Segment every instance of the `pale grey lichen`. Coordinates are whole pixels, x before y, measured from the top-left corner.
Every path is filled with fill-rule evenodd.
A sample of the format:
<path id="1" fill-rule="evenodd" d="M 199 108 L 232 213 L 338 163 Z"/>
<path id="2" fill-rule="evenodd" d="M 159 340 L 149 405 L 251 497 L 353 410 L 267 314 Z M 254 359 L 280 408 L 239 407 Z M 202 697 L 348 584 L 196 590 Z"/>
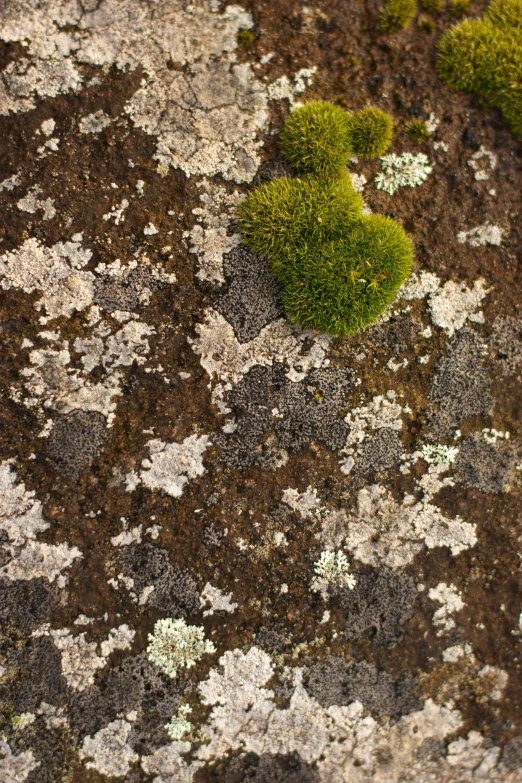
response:
<path id="1" fill-rule="evenodd" d="M 306 763 L 316 763 L 320 778 L 325 783 L 372 780 L 378 783 L 397 783 L 416 755 L 417 750 L 427 738 L 444 739 L 462 725 L 460 714 L 455 710 L 426 701 L 422 710 L 411 713 L 393 724 L 388 719 L 378 722 L 368 715 L 359 701 L 346 706 L 332 706 L 325 709 L 307 693 L 302 683 L 302 671 L 295 669 L 293 691 L 287 709 L 278 709 L 273 701 L 274 693 L 265 687 L 274 672 L 269 656 L 255 646 L 245 654 L 239 650 L 226 652 L 219 661 L 223 671 L 211 670 L 209 678 L 199 685 L 202 702 L 213 707 L 209 720 L 202 730 L 203 743 L 197 752 L 197 758 L 205 760 L 221 757 L 234 750 L 260 755 L 264 753 L 281 754 L 298 753 Z"/>
<path id="2" fill-rule="evenodd" d="M 236 190 L 230 193 L 225 187 L 212 183 L 206 178 L 198 184 L 202 191 L 199 198 L 203 205 L 192 210 L 198 221 L 187 235 L 190 239 L 190 252 L 198 254 L 199 266 L 197 277 L 201 280 L 221 284 L 225 282 L 223 271 L 223 256 L 230 251 L 240 243 L 240 235 L 236 232 L 230 234 L 228 230 L 235 213 L 236 208 L 245 197 Z"/>
<path id="3" fill-rule="evenodd" d="M 80 759 L 93 759 L 87 761 L 86 767 L 94 769 L 101 774 L 110 777 L 123 777 L 128 773 L 132 764 L 140 759 L 128 743 L 129 736 L 132 730 L 132 724 L 126 720 L 119 719 L 110 723 L 93 736 L 86 736 L 79 751 Z"/>
<path id="4" fill-rule="evenodd" d="M 451 615 L 456 613 L 465 607 L 461 593 L 453 584 L 447 584 L 441 581 L 435 588 L 431 588 L 428 593 L 428 598 L 441 604 L 440 608 L 436 610 L 433 616 L 433 624 L 441 628 L 441 633 L 455 628 L 455 621 Z"/>
<path id="5" fill-rule="evenodd" d="M 25 783 L 30 773 L 41 765 L 41 761 L 36 761 L 32 750 L 23 751 L 16 756 L 12 751 L 5 737 L 0 736 L 0 779 L 5 783 Z"/>
<path id="6" fill-rule="evenodd" d="M 494 171 L 497 165 L 498 160 L 496 154 L 481 145 L 478 150 L 474 153 L 468 161 L 468 165 L 474 172 L 474 177 L 476 181 L 484 181 L 488 179 L 492 171 Z M 482 161 L 484 165 L 481 164 Z"/>
<path id="7" fill-rule="evenodd" d="M 367 564 L 377 566 L 385 564 L 393 568 L 402 567 L 413 561 L 416 554 L 426 547 L 430 549 L 447 546 L 454 555 L 474 545 L 477 541 L 475 525 L 465 522 L 458 516 L 453 519 L 444 516 L 438 508 L 429 501 L 429 492 L 417 503 L 412 496 L 406 496 L 400 505 L 380 484 L 362 488 L 358 494 L 358 503 L 357 514 L 349 516 L 345 545 L 355 558 Z"/>
<path id="8" fill-rule="evenodd" d="M 150 661 L 159 667 L 169 676 L 174 678 L 180 668 L 191 668 L 205 654 L 211 654 L 215 652 L 215 648 L 212 642 L 205 638 L 203 627 L 189 625 L 182 619 L 165 618 L 157 621 L 154 627 L 154 633 L 149 635 L 149 644 L 147 648 L 147 653 Z"/>
<path id="9" fill-rule="evenodd" d="M 376 187 L 392 195 L 401 187 L 415 187 L 425 182 L 429 175 L 433 170 L 426 155 L 420 152 L 416 155 L 406 152 L 399 156 L 392 154 L 386 155 L 381 158 L 382 166 L 382 171 L 375 176 Z"/>
<path id="10" fill-rule="evenodd" d="M 503 229 L 497 225 L 487 222 L 482 225 L 467 231 L 462 231 L 457 234 L 457 241 L 462 244 L 467 243 L 474 247 L 486 245 L 500 246 L 503 238 Z"/>
<path id="11" fill-rule="evenodd" d="M 213 615 L 217 611 L 225 611 L 230 613 L 234 612 L 238 605 L 232 601 L 232 593 L 224 594 L 220 589 L 213 586 L 207 582 L 200 596 L 200 604 L 201 608 L 208 606 L 203 612 L 203 616 Z"/>
<path id="12" fill-rule="evenodd" d="M 81 118 L 79 122 L 79 129 L 82 134 L 92 134 L 99 133 L 111 123 L 111 119 L 103 110 L 99 110 Z"/>
<path id="13" fill-rule="evenodd" d="M 205 470 L 203 463 L 202 456 L 211 443 L 208 435 L 190 435 L 181 443 L 165 443 L 157 438 L 147 442 L 151 458 L 142 460 L 142 469 L 139 474 L 133 473 L 127 476 L 127 490 L 132 492 L 141 482 L 150 489 L 160 489 L 176 499 L 181 496 L 186 485 L 192 480 L 204 474 Z"/>
<path id="14" fill-rule="evenodd" d="M 478 309 L 489 290 L 485 286 L 485 281 L 480 279 L 475 281 L 471 289 L 464 283 L 457 283 L 451 280 L 446 283 L 440 290 L 430 296 L 429 305 L 432 322 L 437 326 L 444 329 L 450 336 L 463 327 L 468 319 L 477 323 L 484 323 L 483 313 Z"/>
<path id="15" fill-rule="evenodd" d="M 65 585 L 65 577 L 62 572 L 71 566 L 75 559 L 82 558 L 82 552 L 76 547 L 72 547 L 67 543 L 49 544 L 35 540 L 38 533 L 47 530 L 51 525 L 43 518 L 41 501 L 33 500 L 35 493 L 27 491 L 23 482 L 16 484 L 17 476 L 12 468 L 13 462 L 10 460 L 0 463 L 0 497 L 2 501 L 2 510 L 0 514 L 0 528 L 7 536 L 8 542 L 0 547 L 4 551 L 5 563 L 0 570 L 0 575 L 10 580 L 28 580 L 44 577 L 51 583 L 57 578 L 59 587 Z"/>
<path id="16" fill-rule="evenodd" d="M 61 655 L 61 669 L 69 687 L 75 690 L 83 691 L 89 686 L 93 684 L 96 671 L 104 667 L 110 654 L 115 650 L 129 649 L 136 633 L 124 624 L 116 628 L 111 629 L 107 640 L 101 642 L 99 652 L 97 642 L 87 640 L 84 632 L 74 636 L 67 628 L 55 629 L 44 626 L 35 632 L 35 636 L 50 636 Z"/>
<path id="17" fill-rule="evenodd" d="M 47 248 L 34 238 L 27 239 L 18 249 L 0 255 L 0 284 L 3 289 L 19 288 L 26 293 L 42 290 L 43 296 L 36 304 L 37 308 L 44 311 L 47 317 L 42 317 L 42 323 L 62 315 L 69 316 L 75 311 L 83 311 L 92 301 L 94 276 L 89 272 L 81 271 L 92 257 L 92 252 L 81 247 L 82 236 Z"/>
<path id="18" fill-rule="evenodd" d="M 38 210 L 42 210 L 43 214 L 43 220 L 50 220 L 56 216 L 56 210 L 54 206 L 54 201 L 52 198 L 42 199 L 38 198 L 42 191 L 38 185 L 34 185 L 28 192 L 25 197 L 22 198 L 16 203 L 19 210 L 27 212 L 34 215 Z"/>
<path id="19" fill-rule="evenodd" d="M 362 443 L 375 432 L 385 430 L 399 432 L 403 426 L 402 417 L 403 409 L 396 401 L 396 393 L 390 389 L 386 396 L 376 395 L 368 405 L 355 408 L 347 414 L 344 421 L 350 427 L 345 446 L 342 451 L 344 456 L 340 464 L 340 468 L 343 473 L 349 474 L 355 465 L 355 458 L 360 449 Z"/>
<path id="20" fill-rule="evenodd" d="M 316 490 L 309 485 L 305 492 L 301 493 L 297 490 L 293 488 L 289 488 L 283 491 L 282 501 L 294 511 L 298 513 L 302 519 L 312 518 L 321 505 Z"/>

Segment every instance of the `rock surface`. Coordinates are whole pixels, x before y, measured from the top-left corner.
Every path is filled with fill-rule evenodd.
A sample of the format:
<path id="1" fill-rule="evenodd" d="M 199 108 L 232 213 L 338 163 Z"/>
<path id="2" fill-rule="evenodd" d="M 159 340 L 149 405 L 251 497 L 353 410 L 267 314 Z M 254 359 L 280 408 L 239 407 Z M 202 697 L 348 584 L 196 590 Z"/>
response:
<path id="1" fill-rule="evenodd" d="M 522 783 L 522 595 L 520 589 L 522 454 L 521 147 L 497 113 L 469 95 L 450 92 L 435 74 L 436 41 L 453 20 L 447 8 L 428 35 L 415 24 L 391 37 L 379 30 L 379 2 L 246 0 L 239 5 L 213 0 L 5 0 L 0 9 L 0 242 L 2 422 L 0 447 L 0 780 L 10 783 L 330 783 Z M 349 110 L 372 104 L 392 113 L 399 127 L 391 152 L 426 155 L 431 169 L 427 182 L 389 194 L 375 187 L 381 161 L 352 161 L 349 168 L 369 210 L 399 219 L 416 244 L 415 272 L 381 321 L 347 341 L 301 331 L 286 320 L 267 262 L 242 246 L 235 222 L 235 208 L 255 184 L 288 173 L 277 149 L 277 134 L 293 105 L 309 98 L 336 101 Z M 158 619 L 175 619 L 176 640 L 165 631 L 159 661 L 181 640 L 188 651 L 170 671 L 150 659 L 151 638 Z M 414 119 L 427 120 L 429 139 L 416 145 L 403 130 Z M 473 13 L 482 14 L 486 0 L 473 0 Z"/>

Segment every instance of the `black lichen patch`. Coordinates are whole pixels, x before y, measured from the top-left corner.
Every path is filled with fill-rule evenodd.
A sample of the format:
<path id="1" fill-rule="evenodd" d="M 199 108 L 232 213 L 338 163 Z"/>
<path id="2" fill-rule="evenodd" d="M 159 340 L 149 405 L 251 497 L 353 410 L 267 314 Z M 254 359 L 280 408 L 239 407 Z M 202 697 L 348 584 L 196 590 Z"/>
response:
<path id="1" fill-rule="evenodd" d="M 438 435 L 446 437 L 465 420 L 477 416 L 487 414 L 493 406 L 493 400 L 490 393 L 490 384 L 484 364 L 484 346 L 479 336 L 470 329 L 464 328 L 455 337 L 450 344 L 447 355 L 440 360 L 431 390 L 431 400 L 438 406 L 438 410 L 431 416 L 431 426 Z"/>
<path id="2" fill-rule="evenodd" d="M 171 565 L 167 550 L 158 547 L 151 544 L 146 544 L 142 546 L 132 545 L 123 548 L 118 560 L 124 576 L 132 578 L 134 582 L 134 590 L 139 595 L 144 588 L 152 586 L 154 589 L 148 598 L 147 604 L 155 607 L 174 618 L 186 617 L 197 612 L 199 608 L 199 595 L 195 581 L 188 570 L 176 568 Z"/>
<path id="3" fill-rule="evenodd" d="M 415 691 L 415 683 L 411 675 L 401 676 L 396 682 L 389 673 L 379 670 L 371 664 L 364 661 L 358 663 L 348 662 L 339 656 L 328 656 L 327 658 L 305 668 L 304 683 L 307 692 L 326 708 L 333 705 L 344 706 L 358 700 L 375 715 L 400 716 L 421 708 L 421 703 Z"/>
<path id="4" fill-rule="evenodd" d="M 293 753 L 285 755 L 275 754 L 264 754 L 260 756 L 253 753 L 249 753 L 233 757 L 227 762 L 212 769 L 204 768 L 197 772 L 195 778 L 195 783 L 319 783 L 319 775 L 311 766 L 305 763 L 297 753 Z"/>
<path id="5" fill-rule="evenodd" d="M 128 657 L 118 666 L 110 670 L 104 679 L 82 692 L 75 692 L 71 698 L 69 712 L 69 722 L 74 735 L 79 739 L 97 732 L 120 714 L 126 714 L 133 711 L 137 711 L 137 719 L 133 727 L 133 742 L 141 753 L 153 752 L 154 748 L 165 743 L 168 738 L 164 728 L 165 724 L 175 712 L 189 683 L 182 678 L 171 679 L 149 661 L 145 652 L 139 655 Z"/>
<path id="6" fill-rule="evenodd" d="M 106 275 L 97 278 L 94 285 L 93 302 L 108 311 L 120 310 L 125 311 L 134 311 L 143 301 L 143 288 L 145 287 L 152 291 L 156 290 L 165 284 L 143 269 L 139 267 L 117 277 Z"/>
<path id="7" fill-rule="evenodd" d="M 37 626 L 46 621 L 59 606 L 59 597 L 56 587 L 43 578 L 32 580 L 30 582 L 20 581 L 13 582 L 0 578 L 0 624 L 4 630 L 9 624 L 24 634 L 30 634 Z"/>
<path id="8" fill-rule="evenodd" d="M 244 343 L 256 337 L 264 326 L 275 320 L 284 316 L 281 301 L 281 285 L 271 273 L 269 269 L 268 260 L 241 244 L 224 257 L 223 267 L 226 278 L 231 280 L 227 290 L 217 298 L 215 306 L 232 326 L 239 342 Z"/>
<path id="9" fill-rule="evenodd" d="M 291 382 L 280 367 L 266 368 L 254 367 L 228 396 L 236 416 L 237 428 L 230 437 L 220 436 L 219 444 L 223 446 L 225 461 L 235 467 L 244 467 L 255 464 L 263 464 L 265 454 L 262 437 L 272 429 L 279 448 L 296 452 L 316 441 L 337 452 L 345 446 L 348 429 L 339 413 L 346 407 L 353 376 L 350 370 L 323 369 L 310 372 L 305 381 L 298 383 Z"/>
<path id="10" fill-rule="evenodd" d="M 381 428 L 374 436 L 363 443 L 359 450 L 354 473 L 357 479 L 364 476 L 366 482 L 374 483 L 389 469 L 396 465 L 404 449 L 399 433 L 388 428 Z"/>
<path id="11" fill-rule="evenodd" d="M 8 669 L 16 671 L 16 676 L 3 684 L 0 679 L 0 700 L 11 714 L 20 714 L 24 712 L 35 712 L 42 701 L 58 706 L 66 693 L 66 681 L 62 675 L 61 654 L 48 636 L 29 640 L 25 647 L 12 653 L 8 661 Z"/>
<path id="12" fill-rule="evenodd" d="M 91 465 L 95 458 L 102 452 L 107 439 L 106 419 L 101 413 L 94 411 L 75 410 L 56 419 L 47 442 L 47 452 L 56 464 L 60 472 L 76 479 L 84 469 Z"/>
<path id="13" fill-rule="evenodd" d="M 467 487 L 472 487 L 487 493 L 499 493 L 506 489 L 512 480 L 516 454 L 515 450 L 511 444 L 504 442 L 498 442 L 494 445 L 486 441 L 480 433 L 475 433 L 464 441 L 461 445 L 454 465 L 455 471 L 455 480 Z"/>
<path id="14" fill-rule="evenodd" d="M 522 736 L 516 736 L 505 744 L 502 754 L 502 762 L 509 770 L 514 770 L 522 768 Z"/>
<path id="15" fill-rule="evenodd" d="M 404 572 L 384 568 L 379 571 L 362 573 L 357 576 L 357 585 L 354 590 L 343 589 L 340 594 L 341 606 L 346 610 L 346 625 L 341 634 L 348 640 L 368 638 L 380 646 L 393 647 L 400 641 L 403 635 L 403 626 L 412 616 L 418 595 L 414 579 Z"/>
<path id="16" fill-rule="evenodd" d="M 516 317 L 508 316 L 504 318 L 497 318 L 493 325 L 493 329 L 490 341 L 490 345 L 494 352 L 495 357 L 506 374 L 515 374 L 522 364 L 522 317 L 514 318 Z"/>

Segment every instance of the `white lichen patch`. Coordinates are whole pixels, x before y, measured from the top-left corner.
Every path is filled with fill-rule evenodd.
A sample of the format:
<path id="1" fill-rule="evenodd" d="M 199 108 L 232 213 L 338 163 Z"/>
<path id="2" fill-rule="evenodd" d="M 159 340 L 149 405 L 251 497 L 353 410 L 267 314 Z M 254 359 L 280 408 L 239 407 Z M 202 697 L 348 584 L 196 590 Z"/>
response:
<path id="1" fill-rule="evenodd" d="M 197 750 L 197 758 L 204 760 L 222 757 L 231 751 L 252 752 L 258 755 L 297 753 L 308 764 L 317 763 L 320 780 L 329 783 L 374 781 L 378 783 L 397 783 L 415 757 L 417 749 L 428 739 L 441 740 L 458 729 L 462 723 L 460 714 L 451 708 L 426 701 L 423 708 L 393 723 L 388 719 L 378 722 L 366 713 L 360 701 L 347 706 L 323 708 L 304 689 L 301 670 L 295 670 L 293 692 L 287 709 L 278 709 L 273 702 L 274 692 L 264 687 L 274 672 L 269 656 L 254 646 L 245 654 L 239 650 L 227 652 L 220 658 L 222 673 L 212 669 L 208 679 L 199 685 L 202 702 L 213 707 L 208 723 L 202 728 L 202 738 L 207 741 Z"/>
<path id="2" fill-rule="evenodd" d="M 148 775 L 154 776 L 153 783 L 191 783 L 193 778 L 193 774 L 198 767 L 202 766 L 202 762 L 192 762 L 189 768 L 186 762 L 183 755 L 189 752 L 191 748 L 191 743 L 184 741 L 174 741 L 159 748 L 151 755 L 142 757 L 141 765 L 144 772 Z"/>
<path id="3" fill-rule="evenodd" d="M 477 247 L 487 245 L 500 246 L 503 238 L 503 232 L 502 228 L 489 222 L 487 222 L 482 225 L 467 231 L 462 231 L 457 234 L 457 241 L 462 244 L 467 243 L 473 247 Z"/>
<path id="4" fill-rule="evenodd" d="M 81 247 L 81 240 L 58 243 L 51 247 L 42 246 L 36 238 L 27 239 L 18 249 L 0 255 L 0 285 L 5 291 L 16 287 L 29 294 L 39 290 L 43 296 L 36 302 L 36 307 L 44 312 L 46 317 L 44 322 L 63 315 L 68 317 L 75 311 L 81 311 L 92 303 L 94 275 L 82 270 L 92 256 L 92 252 Z"/>
<path id="5" fill-rule="evenodd" d="M 386 155 L 381 158 L 382 166 L 382 172 L 378 173 L 375 178 L 376 187 L 392 195 L 401 187 L 415 187 L 424 183 L 433 169 L 426 155 L 422 153 L 415 155 L 406 152 L 399 156 L 392 154 Z"/>
<path id="6" fill-rule="evenodd" d="M 112 421 L 116 407 L 115 396 L 121 394 L 120 382 L 122 377 L 120 373 L 116 372 L 109 374 L 99 383 L 93 383 L 87 379 L 82 371 L 69 366 L 72 361 L 68 341 L 59 342 L 42 333 L 42 339 L 50 340 L 54 347 L 33 350 L 29 356 L 30 366 L 21 370 L 21 375 L 25 378 L 24 385 L 30 396 L 23 399 L 23 404 L 29 408 L 39 407 L 42 412 L 49 408 L 65 414 L 77 409 L 100 412 L 107 417 L 109 426 Z"/>
<path id="7" fill-rule="evenodd" d="M 174 678 L 180 668 L 192 668 L 204 654 L 211 654 L 215 652 L 215 648 L 212 642 L 205 638 L 204 629 L 199 626 L 188 625 L 183 619 L 164 618 L 157 621 L 154 627 L 154 633 L 149 635 L 149 643 L 147 650 L 149 660 L 160 668 L 169 676 Z"/>
<path id="8" fill-rule="evenodd" d="M 245 196 L 237 191 L 230 192 L 222 186 L 213 184 L 205 178 L 198 186 L 203 190 L 200 195 L 201 207 L 194 208 L 193 212 L 197 217 L 197 221 L 191 231 L 186 233 L 190 240 L 190 251 L 198 256 L 199 266 L 197 277 L 202 280 L 220 284 L 225 282 L 223 271 L 223 256 L 239 244 L 241 240 L 238 233 L 229 234 L 228 230 L 231 221 L 235 215 L 235 210 Z"/>
<path id="9" fill-rule="evenodd" d="M 218 611 L 223 611 L 233 613 L 239 604 L 232 602 L 232 593 L 224 594 L 220 589 L 213 586 L 207 582 L 200 596 L 200 607 L 209 606 L 203 612 L 203 616 L 211 615 Z"/>
<path id="10" fill-rule="evenodd" d="M 268 88 L 256 78 L 250 64 L 234 62 L 238 30 L 252 28 L 252 16 L 238 5 L 228 5 L 221 12 L 213 0 L 187 5 L 178 0 L 160 0 L 150 7 L 137 0 L 103 0 L 95 7 L 85 10 L 64 0 L 56 0 L 28 10 L 22 5 L 12 4 L 5 14 L 0 36 L 4 41 L 29 41 L 26 58 L 11 62 L 1 74 L 0 114 L 35 108 L 35 96 L 44 97 L 82 88 L 81 64 L 134 69 L 142 68 L 145 74 L 140 87 L 125 106 L 136 127 L 157 138 L 155 157 L 163 174 L 171 166 L 180 168 L 188 175 L 221 176 L 239 182 L 251 181 L 260 162 L 258 151 L 263 142 L 256 137 L 268 126 L 268 101 L 286 98 L 292 102 L 310 83 L 314 69 L 301 69 L 292 80 L 284 76 Z M 186 67 L 171 69 L 172 62 Z"/>
<path id="11" fill-rule="evenodd" d="M 0 512 L 0 528 L 7 536 L 8 542 L 0 547 L 7 559 L 0 571 L 0 575 L 10 580 L 29 580 L 43 577 L 52 582 L 57 578 L 59 586 L 65 585 L 65 577 L 62 572 L 71 566 L 75 559 L 82 558 L 82 553 L 77 547 L 73 547 L 66 543 L 49 544 L 35 540 L 38 533 L 47 530 L 51 525 L 43 518 L 41 502 L 34 499 L 35 493 L 26 491 L 24 482 L 16 483 L 16 474 L 12 468 L 13 462 L 9 460 L 0 463 L 0 497 L 2 501 L 2 508 Z"/>
<path id="12" fill-rule="evenodd" d="M 38 714 L 44 718 L 45 725 L 48 730 L 57 729 L 68 726 L 68 720 L 65 714 L 65 709 L 62 707 L 57 707 L 42 700 L 38 709 Z"/>
<path id="13" fill-rule="evenodd" d="M 181 496 L 186 485 L 192 480 L 204 474 L 205 470 L 202 457 L 204 453 L 210 444 L 210 437 L 205 435 L 199 436 L 193 435 L 184 439 L 182 443 L 172 443 L 168 444 L 158 439 L 149 440 L 147 444 L 150 452 L 150 458 L 142 460 L 142 469 L 139 474 L 133 473 L 127 475 L 127 491 L 132 491 L 141 483 L 151 489 L 159 489 L 176 498 Z"/>
<path id="14" fill-rule="evenodd" d="M 87 641 L 85 631 L 75 636 L 66 628 L 52 629 L 46 625 L 36 631 L 33 635 L 38 636 L 50 636 L 61 655 L 61 663 L 62 673 L 66 680 L 69 687 L 75 690 L 82 691 L 94 683 L 94 677 L 97 670 L 104 667 L 110 654 L 115 650 L 125 650 L 130 648 L 136 632 L 124 624 L 116 628 L 111 629 L 107 640 L 98 645 L 96 641 Z"/>
<path id="15" fill-rule="evenodd" d="M 201 364 L 211 377 L 215 376 L 221 381 L 236 384 L 242 379 L 254 365 L 271 366 L 274 361 L 281 363 L 286 362 L 290 367 L 287 377 L 297 382 L 303 379 L 310 369 L 328 365 L 328 361 L 325 357 L 325 349 L 329 342 L 324 335 L 316 335 L 311 348 L 308 353 L 299 356 L 304 341 L 310 334 L 296 332 L 287 321 L 281 319 L 273 322 L 263 328 L 258 336 L 252 340 L 244 343 L 239 343 L 230 324 L 217 311 L 208 308 L 205 323 L 196 326 L 199 337 L 191 341 L 191 346 L 200 357 Z"/>
<path id="16" fill-rule="evenodd" d="M 448 584 L 441 582 L 436 587 L 429 590 L 428 597 L 432 600 L 441 604 L 440 608 L 436 610 L 433 616 L 433 624 L 441 629 L 438 634 L 443 633 L 455 628 L 455 621 L 452 615 L 462 610 L 465 605 L 462 599 L 461 592 L 452 584 Z"/>
<path id="17" fill-rule="evenodd" d="M 28 192 L 25 197 L 22 198 L 16 203 L 19 210 L 34 214 L 40 209 L 43 213 L 43 220 L 50 220 L 56 216 L 56 210 L 54 206 L 54 201 L 52 198 L 42 199 L 38 198 L 42 191 L 38 185 L 34 185 Z"/>
<path id="18" fill-rule="evenodd" d="M 32 771 L 40 766 L 41 762 L 36 760 L 32 750 L 24 751 L 16 755 L 12 751 L 5 737 L 0 736 L 0 779 L 6 783 L 25 783 L 29 775 Z"/>
<path id="19" fill-rule="evenodd" d="M 231 412 L 224 402 L 225 393 L 235 385 L 255 366 L 272 366 L 274 362 L 285 364 L 288 368 L 286 375 L 292 382 L 300 382 L 312 368 L 319 368 L 330 364 L 325 352 L 331 340 L 328 336 L 300 330 L 283 319 L 272 322 L 262 329 L 258 336 L 248 342 L 240 343 L 235 336 L 233 328 L 220 313 L 209 307 L 205 313 L 205 322 L 196 325 L 197 339 L 188 338 L 192 348 L 200 357 L 200 362 L 212 380 L 218 381 L 213 390 L 212 400 L 223 414 Z"/>
<path id="20" fill-rule="evenodd" d="M 78 125 L 79 131 L 83 134 L 94 134 L 99 133 L 111 123 L 111 119 L 103 110 L 99 110 L 81 118 Z"/>
<path id="21" fill-rule="evenodd" d="M 5 460 L 0 465 L 0 495 L 1 499 L 0 512 L 0 529 L 6 533 L 11 544 L 18 547 L 22 546 L 29 540 L 35 539 L 37 534 L 49 528 L 49 523 L 43 518 L 41 502 L 35 499 L 35 492 L 26 490 L 24 482 L 17 483 L 17 477 L 12 460 Z"/>
<path id="22" fill-rule="evenodd" d="M 408 300 L 424 298 L 430 294 L 437 292 L 440 284 L 440 277 L 430 272 L 422 271 L 418 274 L 412 273 L 404 285 L 400 290 L 399 294 L 400 298 Z"/>
<path id="23" fill-rule="evenodd" d="M 347 533 L 344 541 L 346 547 L 356 559 L 373 566 L 386 565 L 393 568 L 402 567 L 413 561 L 414 557 L 425 547 L 431 549 L 447 546 L 454 555 L 474 545 L 477 541 L 475 525 L 465 522 L 458 516 L 453 519 L 445 517 L 437 507 L 430 502 L 428 493 L 417 503 L 412 496 L 406 496 L 400 504 L 381 485 L 373 485 L 359 490 L 357 504 L 357 514 L 348 515 Z"/>
<path id="24" fill-rule="evenodd" d="M 496 154 L 481 145 L 478 150 L 474 153 L 468 161 L 468 165 L 474 172 L 474 179 L 477 181 L 484 181 L 488 179 L 490 175 L 496 168 L 498 160 Z"/>
<path id="25" fill-rule="evenodd" d="M 302 519 L 312 518 L 320 506 L 320 499 L 318 498 L 316 489 L 310 486 L 301 494 L 297 489 L 289 488 L 283 491 L 282 501 L 294 511 L 299 514 Z"/>
<path id="26" fill-rule="evenodd" d="M 82 760 L 91 759 L 86 761 L 86 767 L 94 769 L 101 774 L 110 777 L 122 777 L 127 775 L 133 763 L 139 760 L 139 756 L 128 743 L 129 736 L 132 730 L 132 724 L 125 720 L 119 719 L 110 723 L 104 728 L 99 731 L 92 737 L 88 735 L 84 739 L 78 754 Z"/>
<path id="27" fill-rule="evenodd" d="M 341 471 L 346 474 L 350 473 L 355 464 L 355 456 L 361 444 L 376 431 L 384 429 L 395 431 L 400 431 L 403 425 L 402 418 L 403 409 L 396 401 L 396 393 L 390 390 L 385 398 L 381 395 L 375 396 L 368 405 L 356 408 L 349 412 L 343 421 L 350 427 L 345 446 L 342 453 L 346 455 L 342 460 L 340 464 Z"/>
<path id="28" fill-rule="evenodd" d="M 62 543 L 55 545 L 50 545 L 43 542 L 29 541 L 0 571 L 0 575 L 12 580 L 30 580 L 38 578 L 46 578 L 50 583 L 56 579 L 60 587 L 65 586 L 66 578 L 61 573 L 70 567 L 75 560 L 84 557 L 78 547 L 72 547 L 66 543 Z"/>
<path id="29" fill-rule="evenodd" d="M 453 335 L 455 331 L 462 328 L 468 320 L 478 323 L 484 323 L 484 315 L 479 309 L 483 300 L 488 292 L 484 280 L 478 279 L 470 289 L 465 283 L 457 283 L 451 280 L 429 297 L 429 306 L 432 322 L 437 326 L 446 330 L 449 335 Z"/>

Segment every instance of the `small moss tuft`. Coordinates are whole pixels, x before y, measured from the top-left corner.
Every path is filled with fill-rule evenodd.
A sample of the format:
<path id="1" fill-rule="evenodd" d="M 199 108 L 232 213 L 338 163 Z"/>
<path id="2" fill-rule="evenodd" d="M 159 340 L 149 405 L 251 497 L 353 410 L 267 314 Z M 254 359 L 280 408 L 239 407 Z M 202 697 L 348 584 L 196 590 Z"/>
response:
<path id="1" fill-rule="evenodd" d="M 422 0 L 422 6 L 424 10 L 430 13 L 438 14 L 442 12 L 443 8 L 443 4 L 442 0 Z"/>
<path id="2" fill-rule="evenodd" d="M 416 13 L 416 5 L 415 0 L 387 0 L 381 14 L 381 26 L 384 32 L 391 33 L 405 28 L 410 24 Z"/>
<path id="3" fill-rule="evenodd" d="M 241 28 L 237 34 L 237 41 L 239 45 L 245 48 L 249 47 L 254 43 L 255 37 L 254 33 L 250 30 L 245 28 Z"/>
<path id="4" fill-rule="evenodd" d="M 420 17 L 418 24 L 419 30 L 424 33 L 429 34 L 433 33 L 435 30 L 435 25 L 434 21 L 425 17 Z"/>
<path id="5" fill-rule="evenodd" d="M 522 140 L 522 93 L 520 86 L 522 79 L 522 0 L 497 0 L 490 5 L 481 19 L 464 21 L 451 27 L 446 33 L 439 45 L 438 73 L 452 88 L 477 93 L 487 99 L 502 112 L 517 137 Z"/>
<path id="6" fill-rule="evenodd" d="M 292 167 L 300 174 L 325 175 L 329 176 L 337 174 L 344 169 L 351 155 L 349 115 L 338 106 L 323 102 L 310 102 L 295 110 L 288 119 L 281 134 L 280 141 L 281 150 Z"/>
<path id="7" fill-rule="evenodd" d="M 288 317 L 303 327 L 317 329 L 339 336 L 350 335 L 374 321 L 393 299 L 410 272 L 413 256 L 411 242 L 399 224 L 389 218 L 362 215 L 363 202 L 343 166 L 352 150 L 366 156 L 380 154 L 388 147 L 392 133 L 392 119 L 376 109 L 368 108 L 352 116 L 329 104 L 310 103 L 296 110 L 289 119 L 282 133 L 281 146 L 295 169 L 308 172 L 299 179 L 280 178 L 260 187 L 249 195 L 238 209 L 239 227 L 247 246 L 270 258 L 272 272 L 283 283 L 283 303 Z M 344 133 L 344 148 L 341 144 L 340 128 Z"/>
<path id="8" fill-rule="evenodd" d="M 388 148 L 393 138 L 393 121 L 390 116 L 379 109 L 372 107 L 368 107 L 350 116 L 350 132 L 353 154 L 366 158 L 378 157 L 384 154 Z"/>
<path id="9" fill-rule="evenodd" d="M 467 15 L 470 11 L 470 0 L 452 0 L 451 9 L 452 13 L 456 16 L 463 16 Z"/>
<path id="10" fill-rule="evenodd" d="M 428 139 L 430 134 L 428 130 L 426 122 L 421 120 L 414 120 L 406 127 L 406 131 L 409 137 L 413 140 L 419 143 Z"/>

